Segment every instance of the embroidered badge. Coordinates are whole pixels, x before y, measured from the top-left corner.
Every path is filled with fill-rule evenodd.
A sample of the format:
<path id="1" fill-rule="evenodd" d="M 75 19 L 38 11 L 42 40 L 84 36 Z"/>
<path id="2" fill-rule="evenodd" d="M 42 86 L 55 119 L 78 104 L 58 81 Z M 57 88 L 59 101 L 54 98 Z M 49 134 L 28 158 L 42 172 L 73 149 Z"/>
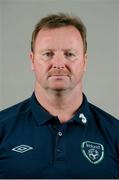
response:
<path id="1" fill-rule="evenodd" d="M 32 149 L 33 149 L 33 148 L 27 145 L 21 145 L 19 146 L 18 146 L 12 149 L 14 151 L 18 152 L 19 153 L 23 153 Z"/>
<path id="2" fill-rule="evenodd" d="M 104 148 L 102 144 L 97 143 L 89 141 L 86 141 L 81 144 L 81 149 L 83 153 L 83 154 L 91 163 L 96 164 L 102 161 L 102 160 L 104 156 Z"/>

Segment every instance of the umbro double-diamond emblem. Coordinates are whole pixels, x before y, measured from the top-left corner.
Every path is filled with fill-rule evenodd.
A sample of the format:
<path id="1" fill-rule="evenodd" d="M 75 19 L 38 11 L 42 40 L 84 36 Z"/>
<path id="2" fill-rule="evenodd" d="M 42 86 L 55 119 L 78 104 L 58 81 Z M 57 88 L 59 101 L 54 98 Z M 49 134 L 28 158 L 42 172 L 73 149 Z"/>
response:
<path id="1" fill-rule="evenodd" d="M 12 151 L 15 151 L 19 153 L 24 153 L 28 151 L 33 149 L 34 148 L 27 145 L 20 145 L 12 149 Z"/>

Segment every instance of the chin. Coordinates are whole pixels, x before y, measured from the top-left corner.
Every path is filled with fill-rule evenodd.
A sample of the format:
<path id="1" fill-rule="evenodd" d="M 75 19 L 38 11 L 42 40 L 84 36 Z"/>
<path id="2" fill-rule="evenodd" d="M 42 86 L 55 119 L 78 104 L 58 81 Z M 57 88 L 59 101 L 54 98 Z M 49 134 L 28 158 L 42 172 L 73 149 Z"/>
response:
<path id="1" fill-rule="evenodd" d="M 53 87 L 49 89 L 53 90 L 51 91 L 59 92 L 66 91 L 68 89 L 65 87 Z"/>

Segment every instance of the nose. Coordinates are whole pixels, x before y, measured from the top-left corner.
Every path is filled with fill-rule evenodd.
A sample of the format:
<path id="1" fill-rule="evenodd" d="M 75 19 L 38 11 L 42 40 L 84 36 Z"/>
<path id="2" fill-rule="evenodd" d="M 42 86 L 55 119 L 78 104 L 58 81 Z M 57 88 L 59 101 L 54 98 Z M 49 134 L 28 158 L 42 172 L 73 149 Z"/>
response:
<path id="1" fill-rule="evenodd" d="M 60 69 L 64 69 L 65 67 L 65 59 L 62 53 L 59 53 L 55 54 L 55 56 L 53 58 L 52 64 L 53 63 L 52 67 L 55 68 Z"/>

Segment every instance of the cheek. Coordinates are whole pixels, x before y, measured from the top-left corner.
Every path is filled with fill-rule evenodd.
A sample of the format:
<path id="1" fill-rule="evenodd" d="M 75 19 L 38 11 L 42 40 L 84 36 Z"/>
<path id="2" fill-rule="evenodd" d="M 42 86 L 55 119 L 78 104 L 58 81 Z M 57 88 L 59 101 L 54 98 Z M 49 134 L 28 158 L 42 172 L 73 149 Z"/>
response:
<path id="1" fill-rule="evenodd" d="M 42 73 L 42 69 L 40 65 L 36 63 L 34 63 L 34 72 L 37 80 L 38 79 L 41 77 Z"/>
<path id="2" fill-rule="evenodd" d="M 77 74 L 85 71 L 85 64 L 82 62 L 78 62 L 72 65 L 73 69 L 72 67 L 74 73 L 76 73 Z"/>
<path id="3" fill-rule="evenodd" d="M 73 69 L 72 67 L 72 73 L 75 80 L 76 81 L 78 81 L 79 82 L 83 77 L 85 71 L 85 67 L 84 63 L 76 63 L 74 67 L 72 64 Z"/>
<path id="4" fill-rule="evenodd" d="M 35 62 L 34 65 L 34 71 L 36 79 L 41 81 L 47 77 L 47 70 L 45 65 L 38 62 L 39 63 Z"/>

